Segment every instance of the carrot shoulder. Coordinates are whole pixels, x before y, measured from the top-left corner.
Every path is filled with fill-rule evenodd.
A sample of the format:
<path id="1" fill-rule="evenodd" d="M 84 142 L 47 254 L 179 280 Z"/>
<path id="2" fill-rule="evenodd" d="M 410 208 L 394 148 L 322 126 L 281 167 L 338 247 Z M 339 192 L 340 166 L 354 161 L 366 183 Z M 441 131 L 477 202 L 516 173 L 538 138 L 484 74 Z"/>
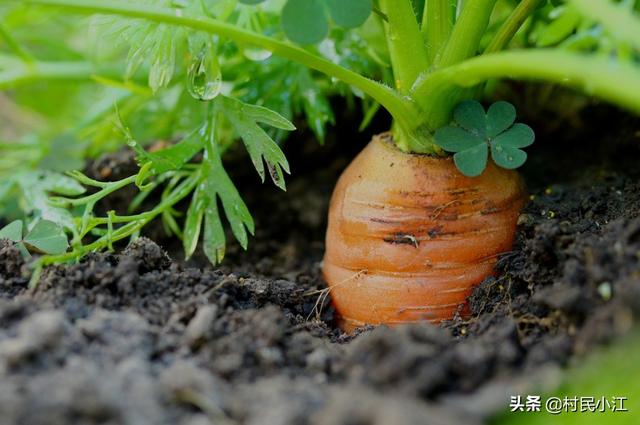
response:
<path id="1" fill-rule="evenodd" d="M 468 178 L 458 172 L 451 158 L 438 158 L 401 152 L 390 142 L 388 134 L 374 138 L 342 174 L 333 194 L 330 207 L 323 271 L 331 290 L 333 302 L 346 330 L 366 324 L 394 324 L 424 320 L 435 322 L 451 318 L 465 300 L 474 286 L 493 273 L 493 269 L 499 255 L 510 250 L 519 214 L 525 199 L 523 184 L 517 173 L 490 164 L 480 177 Z"/>

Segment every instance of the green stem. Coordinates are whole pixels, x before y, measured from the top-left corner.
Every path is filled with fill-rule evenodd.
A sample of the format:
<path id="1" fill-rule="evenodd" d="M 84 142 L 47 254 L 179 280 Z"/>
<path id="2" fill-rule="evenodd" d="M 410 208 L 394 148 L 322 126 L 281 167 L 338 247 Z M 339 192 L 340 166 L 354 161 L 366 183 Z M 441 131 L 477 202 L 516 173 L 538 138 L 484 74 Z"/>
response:
<path id="1" fill-rule="evenodd" d="M 543 49 L 526 50 L 495 53 L 470 59 L 454 66 L 432 73 L 416 83 L 413 94 L 418 98 L 433 97 L 441 99 L 450 97 L 450 90 L 458 90 L 473 86 L 489 79 L 497 78 L 529 79 L 555 83 L 579 89 L 589 95 L 594 95 L 618 105 L 640 113 L 640 68 L 628 63 L 620 63 L 609 57 Z M 429 120 L 434 117 L 425 117 Z"/>
<path id="2" fill-rule="evenodd" d="M 483 53 L 494 53 L 504 49 L 516 34 L 526 20 L 544 0 L 523 0 L 517 5 L 509 16 L 499 29 Z"/>
<path id="3" fill-rule="evenodd" d="M 474 0 L 465 2 L 461 12 L 455 24 L 450 37 L 438 62 L 433 64 L 432 69 L 436 72 L 440 69 L 445 69 L 477 54 L 481 38 L 487 28 L 491 14 L 497 0 Z M 463 99 L 473 97 L 473 89 L 448 86 L 443 88 L 437 94 L 421 98 L 419 93 L 412 89 L 411 96 L 418 102 L 422 109 L 424 122 L 428 123 L 429 130 L 433 131 L 449 122 L 454 107 Z M 425 74 L 427 79 L 430 74 Z"/>
<path id="4" fill-rule="evenodd" d="M 103 188 L 95 193 L 84 197 L 72 199 L 73 198 L 57 198 L 57 201 L 68 206 L 76 206 L 95 203 L 107 196 L 131 184 L 135 183 L 137 175 L 134 175 L 127 178 L 114 182 L 107 182 Z"/>
<path id="5" fill-rule="evenodd" d="M 382 84 L 372 80 L 294 45 L 260 34 L 237 27 L 231 24 L 210 18 L 184 15 L 182 10 L 178 9 L 152 7 L 148 5 L 135 4 L 118 1 L 105 2 L 96 0 L 24 0 L 24 3 L 58 7 L 64 10 L 85 13 L 102 13 L 146 19 L 152 21 L 181 26 L 203 31 L 233 40 L 237 42 L 255 46 L 270 51 L 274 54 L 300 63 L 325 74 L 339 79 L 363 91 L 380 103 L 398 120 L 407 126 L 419 120 L 418 108 L 409 100 Z"/>
<path id="6" fill-rule="evenodd" d="M 379 7 L 386 17 L 384 25 L 394 74 L 396 89 L 401 93 L 406 94 L 421 73 L 427 70 L 429 65 L 427 52 L 413 8 L 411 0 L 379 0 Z"/>
<path id="7" fill-rule="evenodd" d="M 424 9 L 421 29 L 425 38 L 430 63 L 434 63 L 438 62 L 440 55 L 450 36 L 453 29 L 454 21 L 454 14 L 455 6 L 453 0 L 427 0 Z"/>
<path id="8" fill-rule="evenodd" d="M 452 32 L 439 61 L 435 64 L 437 68 L 442 68 L 453 65 L 475 55 L 478 51 L 479 45 L 482 37 L 488 25 L 491 14 L 497 0 L 474 0 L 470 1 L 466 1 L 456 22 Z"/>

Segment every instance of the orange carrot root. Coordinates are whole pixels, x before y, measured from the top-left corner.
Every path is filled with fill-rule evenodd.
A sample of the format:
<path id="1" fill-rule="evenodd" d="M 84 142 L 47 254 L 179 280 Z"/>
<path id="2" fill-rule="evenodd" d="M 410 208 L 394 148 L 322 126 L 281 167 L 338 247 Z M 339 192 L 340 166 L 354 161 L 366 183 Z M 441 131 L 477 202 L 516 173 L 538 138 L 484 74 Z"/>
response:
<path id="1" fill-rule="evenodd" d="M 334 305 L 341 318 L 341 326 L 348 331 L 366 324 L 396 324 L 424 320 L 435 322 L 451 319 L 465 301 L 474 286 L 491 274 L 499 255 L 511 249 L 518 217 L 525 200 L 525 190 L 518 174 L 490 164 L 480 177 L 467 178 L 457 170 L 451 158 L 438 158 L 401 152 L 391 143 L 389 134 L 375 137 L 342 174 L 334 191 L 330 205 L 323 272 L 330 289 Z"/>

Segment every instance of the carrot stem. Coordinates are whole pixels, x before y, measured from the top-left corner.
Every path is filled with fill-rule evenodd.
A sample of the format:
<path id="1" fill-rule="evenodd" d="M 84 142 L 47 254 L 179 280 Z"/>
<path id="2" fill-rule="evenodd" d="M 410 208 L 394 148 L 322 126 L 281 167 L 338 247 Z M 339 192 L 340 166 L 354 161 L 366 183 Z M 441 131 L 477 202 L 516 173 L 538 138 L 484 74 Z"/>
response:
<path id="1" fill-rule="evenodd" d="M 379 0 L 380 9 L 387 16 L 384 26 L 396 83 L 396 88 L 401 94 L 406 94 L 418 77 L 429 65 L 427 53 L 417 20 L 410 0 Z"/>
<path id="2" fill-rule="evenodd" d="M 455 9 L 455 1 L 449 0 L 427 0 L 424 9 L 421 29 L 425 39 L 430 63 L 434 63 L 438 61 L 440 55 L 450 36 L 453 29 Z"/>
<path id="3" fill-rule="evenodd" d="M 640 73 L 640 69 L 631 64 L 617 62 L 609 57 L 543 49 L 524 50 L 494 53 L 473 58 L 456 65 L 435 72 L 418 81 L 414 87 L 412 94 L 416 99 L 428 98 L 433 103 L 439 104 L 446 108 L 456 106 L 451 91 L 463 90 L 492 78 L 526 79 L 550 82 L 576 88 L 590 95 L 594 95 L 606 100 L 634 111 L 640 112 Z M 424 118 L 432 125 L 439 126 L 445 125 L 449 118 L 433 112 Z"/>
<path id="4" fill-rule="evenodd" d="M 524 0 L 519 3 L 499 29 L 489 44 L 484 50 L 484 54 L 498 52 L 506 47 L 526 20 L 542 2 L 542 0 Z"/>

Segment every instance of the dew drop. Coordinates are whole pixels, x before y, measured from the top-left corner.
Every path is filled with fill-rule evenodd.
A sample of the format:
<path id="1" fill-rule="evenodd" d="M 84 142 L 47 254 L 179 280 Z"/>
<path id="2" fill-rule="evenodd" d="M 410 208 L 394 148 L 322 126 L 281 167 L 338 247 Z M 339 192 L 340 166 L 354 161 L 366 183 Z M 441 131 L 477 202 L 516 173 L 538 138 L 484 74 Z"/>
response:
<path id="1" fill-rule="evenodd" d="M 220 65 L 217 57 L 214 51 L 210 45 L 205 45 L 200 52 L 193 59 L 188 68 L 187 77 L 188 81 L 187 88 L 192 97 L 199 100 L 206 101 L 214 99 L 221 92 L 222 84 L 222 77 Z"/>
<path id="2" fill-rule="evenodd" d="M 249 47 L 243 48 L 243 53 L 246 58 L 252 61 L 258 62 L 263 61 L 268 59 L 272 56 L 272 52 L 268 50 L 264 49 Z"/>
<path id="3" fill-rule="evenodd" d="M 508 161 L 512 162 L 514 159 L 512 156 L 509 156 L 507 157 Z"/>

